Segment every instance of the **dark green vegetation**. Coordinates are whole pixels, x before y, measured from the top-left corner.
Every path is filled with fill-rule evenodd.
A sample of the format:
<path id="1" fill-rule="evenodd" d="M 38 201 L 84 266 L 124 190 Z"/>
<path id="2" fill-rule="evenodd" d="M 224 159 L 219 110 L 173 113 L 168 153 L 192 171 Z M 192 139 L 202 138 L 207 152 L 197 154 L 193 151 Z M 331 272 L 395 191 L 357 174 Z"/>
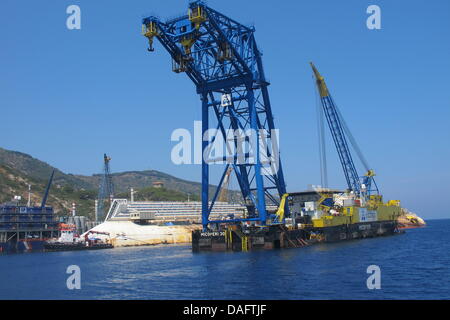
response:
<path id="1" fill-rule="evenodd" d="M 117 173 L 112 174 L 116 193 L 128 192 L 130 187 L 137 189 L 152 186 L 152 182 L 160 181 L 164 183 L 164 187 L 168 189 L 191 194 L 200 194 L 201 190 L 201 184 L 199 183 L 180 179 L 165 173 L 154 170 L 148 170 L 144 171 L 133 171 Z M 55 168 L 46 163 L 21 152 L 11 151 L 0 148 L 0 165 L 5 165 L 18 171 L 31 178 L 42 180 L 47 180 L 51 173 Z M 55 185 L 68 185 L 75 189 L 97 190 L 100 182 L 100 175 L 96 174 L 89 176 L 66 174 L 56 168 L 54 180 Z M 101 155 L 98 160 L 100 168 L 103 160 Z M 212 186 L 211 191 L 216 190 Z"/>
<path id="2" fill-rule="evenodd" d="M 30 176 L 21 171 L 4 164 L 0 163 L 0 203 L 9 201 L 16 195 L 22 197 L 21 204 L 25 205 L 28 198 L 28 185 L 31 184 L 31 201 L 32 205 L 40 205 L 47 183 L 48 177 L 45 179 L 41 179 Z M 87 215 L 93 212 L 94 202 L 97 192 L 93 190 L 87 190 L 75 188 L 68 184 L 53 183 L 47 203 L 53 206 L 56 212 L 60 215 L 67 215 L 70 211 L 74 201 L 77 206 L 77 210 L 78 214 Z"/>
<path id="3" fill-rule="evenodd" d="M 182 201 L 190 200 L 195 201 L 200 200 L 201 187 L 200 183 L 180 179 L 156 170 L 118 172 L 112 175 L 117 197 L 129 198 L 129 191 L 132 186 L 136 191 L 135 200 Z M 21 152 L 11 151 L 0 148 L 0 203 L 11 200 L 16 195 L 20 195 L 25 205 L 28 197 L 28 184 L 32 184 L 32 204 L 40 204 L 48 179 L 54 167 L 46 163 Z M 94 211 L 94 201 L 97 195 L 100 178 L 99 174 L 88 176 L 68 174 L 56 169 L 53 183 L 47 204 L 54 206 L 56 212 L 61 215 L 66 215 L 71 211 L 72 203 L 75 202 L 77 206 L 77 214 L 92 216 Z M 150 186 L 156 181 L 160 181 L 164 184 L 164 188 L 155 188 Z M 216 188 L 211 185 L 209 194 L 213 195 Z M 98 160 L 100 167 L 102 159 L 101 155 Z"/>

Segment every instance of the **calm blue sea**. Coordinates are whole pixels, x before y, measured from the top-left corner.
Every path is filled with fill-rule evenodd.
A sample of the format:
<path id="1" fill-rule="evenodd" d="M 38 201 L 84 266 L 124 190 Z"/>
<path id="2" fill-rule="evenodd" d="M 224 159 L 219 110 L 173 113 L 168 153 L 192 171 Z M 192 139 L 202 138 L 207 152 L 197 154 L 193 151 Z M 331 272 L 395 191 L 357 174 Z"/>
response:
<path id="1" fill-rule="evenodd" d="M 0 299 L 450 299 L 450 220 L 430 220 L 426 228 L 409 230 L 403 235 L 330 244 L 316 245 L 304 248 L 240 253 L 207 253 L 193 254 L 189 246 L 170 245 L 93 251 L 17 254 L 0 256 Z M 65 272 L 69 265 L 78 265 L 81 270 L 81 290 L 67 290 L 66 279 L 70 276 Z M 370 274 L 366 273 L 368 265 L 378 265 L 381 270 L 381 290 L 369 290 L 365 283 Z"/>

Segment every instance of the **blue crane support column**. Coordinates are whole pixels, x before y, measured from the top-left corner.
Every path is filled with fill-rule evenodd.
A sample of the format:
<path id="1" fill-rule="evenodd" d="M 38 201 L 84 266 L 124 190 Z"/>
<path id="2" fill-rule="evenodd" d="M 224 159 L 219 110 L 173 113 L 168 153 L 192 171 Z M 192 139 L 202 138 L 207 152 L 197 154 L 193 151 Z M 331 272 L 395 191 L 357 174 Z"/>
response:
<path id="1" fill-rule="evenodd" d="M 142 33 L 149 41 L 149 52 L 154 51 L 153 44 L 155 37 L 172 58 L 172 70 L 177 73 L 185 73 L 194 84 L 202 102 L 202 134 L 215 127 L 217 133 L 208 138 L 209 141 L 202 141 L 202 222 L 205 230 L 212 223 L 227 223 L 243 221 L 255 221 L 262 226 L 275 220 L 275 215 L 267 215 L 266 202 L 278 206 L 282 195 L 287 193 L 278 149 L 278 132 L 275 127 L 267 88 L 269 84 L 265 78 L 260 52 L 255 41 L 254 28 L 245 26 L 205 5 L 202 1 L 194 1 L 189 4 L 188 14 L 166 21 L 162 21 L 154 15 L 143 19 Z M 220 190 L 226 171 L 231 165 L 241 192 L 242 198 L 247 207 L 248 216 L 244 219 L 212 221 L 208 219 L 214 207 L 219 192 L 216 192 L 210 200 L 208 190 L 210 184 L 216 184 Z M 224 139 L 227 151 L 243 151 L 243 153 L 212 158 L 209 149 L 216 139 Z M 210 183 L 209 166 L 221 161 L 224 168 L 222 177 L 218 183 Z M 252 152 L 245 150 L 246 140 L 236 133 L 229 141 L 229 131 L 246 133 L 250 130 L 255 135 L 253 144 L 250 148 Z M 225 96 L 226 104 L 222 101 Z M 289 213 L 286 205 L 287 217 Z"/>
<path id="2" fill-rule="evenodd" d="M 203 94 L 201 99 L 202 101 L 202 197 L 201 195 L 202 203 L 202 222 L 203 226 L 207 226 L 208 222 L 209 210 L 208 206 L 209 202 L 209 168 L 207 163 L 205 157 L 204 153 L 208 146 L 208 141 L 205 141 L 205 135 L 209 127 L 209 123 L 208 119 L 209 115 L 208 110 L 208 99 L 206 94 Z"/>
<path id="3" fill-rule="evenodd" d="M 259 128 L 257 124 L 257 113 L 253 91 L 251 88 L 251 84 L 248 84 L 248 103 L 250 111 L 250 120 L 252 129 L 256 135 L 255 143 L 256 147 L 256 153 L 255 176 L 257 185 L 262 185 L 263 183 L 261 173 L 260 142 L 260 135 Z M 257 207 L 261 220 L 262 221 L 266 221 L 265 198 L 264 190 L 261 188 L 257 188 L 257 194 L 258 200 Z"/>

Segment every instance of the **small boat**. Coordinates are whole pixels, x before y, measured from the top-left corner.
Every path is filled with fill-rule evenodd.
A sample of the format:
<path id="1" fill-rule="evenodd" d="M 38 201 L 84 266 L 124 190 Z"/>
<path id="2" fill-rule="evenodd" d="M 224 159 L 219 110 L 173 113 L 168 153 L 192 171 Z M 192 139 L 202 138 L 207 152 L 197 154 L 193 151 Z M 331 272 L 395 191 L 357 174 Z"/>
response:
<path id="1" fill-rule="evenodd" d="M 89 244 L 87 243 L 85 244 L 81 242 L 71 243 L 62 243 L 56 242 L 52 243 L 50 242 L 45 244 L 44 243 L 44 247 L 45 251 L 68 251 L 85 250 L 106 249 L 113 248 L 113 245 L 109 243 L 99 243 Z"/>
<path id="2" fill-rule="evenodd" d="M 113 248 L 112 244 L 109 239 L 103 240 L 95 236 L 95 234 L 101 234 L 105 235 L 109 237 L 109 233 L 91 230 L 84 234 L 84 240 L 79 239 L 74 236 L 76 228 L 75 225 L 65 224 L 61 224 L 61 234 L 59 238 L 54 241 L 49 241 L 44 244 L 45 251 L 66 251 L 85 250 L 108 249 Z"/>

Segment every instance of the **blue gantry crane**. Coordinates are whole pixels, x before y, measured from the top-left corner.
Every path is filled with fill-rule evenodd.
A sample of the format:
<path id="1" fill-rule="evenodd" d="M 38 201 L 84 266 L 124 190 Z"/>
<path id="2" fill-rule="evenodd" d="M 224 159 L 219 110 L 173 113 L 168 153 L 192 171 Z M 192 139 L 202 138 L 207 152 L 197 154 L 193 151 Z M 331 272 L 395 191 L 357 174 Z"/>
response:
<path id="1" fill-rule="evenodd" d="M 253 221 L 259 225 L 269 224 L 276 220 L 274 214 L 268 213 L 266 205 L 271 204 L 278 206 L 282 197 L 286 192 L 286 188 L 278 149 L 278 133 L 275 129 L 268 89 L 269 83 L 265 77 L 260 50 L 258 49 L 254 34 L 255 29 L 244 25 L 210 8 L 202 1 L 193 1 L 189 3 L 188 14 L 164 22 L 153 15 L 143 19 L 142 32 L 149 42 L 149 52 L 154 51 L 153 44 L 155 37 L 172 57 L 172 70 L 177 73 L 184 72 L 194 84 L 202 105 L 202 133 L 204 138 L 209 128 L 215 127 L 216 134 L 202 143 L 202 155 L 209 154 L 202 157 L 202 223 L 205 230 L 211 224 Z M 243 219 L 235 219 L 223 221 L 210 221 L 209 217 L 230 165 L 233 169 L 243 198 L 247 207 L 248 215 Z M 210 183 L 209 164 L 222 162 L 224 168 L 216 191 L 211 200 L 208 190 Z M 217 138 L 222 138 L 230 155 L 213 159 L 208 152 Z M 253 132 L 256 136 L 250 152 L 246 146 L 249 142 L 248 136 L 243 138 L 236 134 L 230 142 L 229 132 Z M 232 150 L 244 150 L 240 155 Z"/>
<path id="2" fill-rule="evenodd" d="M 327 87 L 324 79 L 315 67 L 313 63 L 310 63 L 315 77 L 317 87 L 320 95 L 320 99 L 327 122 L 337 150 L 347 183 L 349 191 L 353 191 L 358 196 L 367 200 L 373 192 L 379 193 L 378 187 L 374 179 L 375 173 L 369 166 L 361 152 L 345 122 Z M 353 160 L 348 141 L 350 142 L 366 170 L 365 176 L 359 177 Z"/>

